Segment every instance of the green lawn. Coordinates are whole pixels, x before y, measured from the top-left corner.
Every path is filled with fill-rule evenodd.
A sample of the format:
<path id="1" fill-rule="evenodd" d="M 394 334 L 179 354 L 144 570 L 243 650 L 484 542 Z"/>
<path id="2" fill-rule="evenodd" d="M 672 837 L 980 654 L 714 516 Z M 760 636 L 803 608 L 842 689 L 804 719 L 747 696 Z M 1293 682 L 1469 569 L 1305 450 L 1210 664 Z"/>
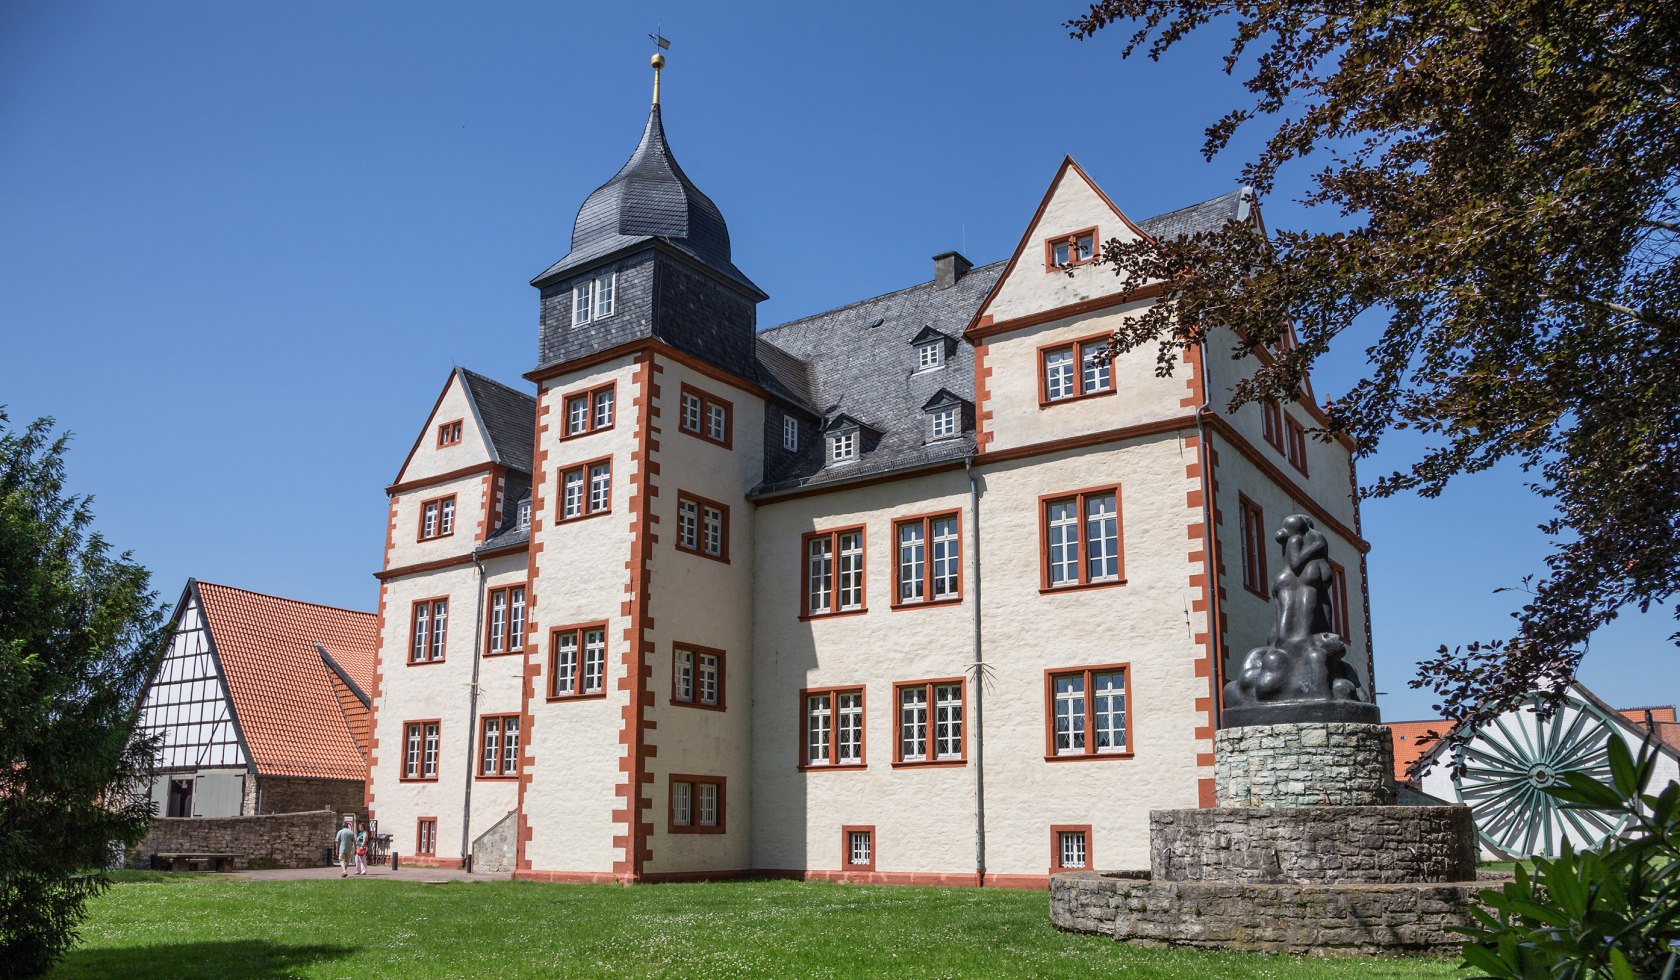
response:
<path id="1" fill-rule="evenodd" d="M 1061 933 L 1048 925 L 1045 893 L 1005 890 L 876 887 L 790 882 L 745 882 L 624 887 L 493 882 L 424 883 L 350 880 L 245 881 L 214 876 L 148 875 L 123 880 L 92 904 L 79 944 L 53 976 L 143 978 L 218 977 L 405 977 L 622 975 L 645 976 L 961 976 L 1305 978 L 1332 977 L 1454 977 L 1452 963 L 1439 960 L 1304 960 L 1252 955 L 1137 949 L 1104 938 Z"/>

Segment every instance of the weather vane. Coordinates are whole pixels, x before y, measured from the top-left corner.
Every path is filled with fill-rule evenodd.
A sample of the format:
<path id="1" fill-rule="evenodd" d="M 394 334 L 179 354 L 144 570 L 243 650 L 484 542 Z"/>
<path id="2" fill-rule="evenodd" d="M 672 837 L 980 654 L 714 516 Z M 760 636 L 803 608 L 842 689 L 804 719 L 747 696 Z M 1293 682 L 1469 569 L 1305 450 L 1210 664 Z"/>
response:
<path id="1" fill-rule="evenodd" d="M 656 48 L 651 60 L 651 64 L 655 72 L 653 95 L 653 104 L 657 106 L 660 100 L 660 72 L 665 64 L 665 58 L 662 51 L 670 49 L 670 41 L 662 36 L 662 26 L 656 24 L 656 31 L 648 36 L 650 40 L 654 41 Z"/>

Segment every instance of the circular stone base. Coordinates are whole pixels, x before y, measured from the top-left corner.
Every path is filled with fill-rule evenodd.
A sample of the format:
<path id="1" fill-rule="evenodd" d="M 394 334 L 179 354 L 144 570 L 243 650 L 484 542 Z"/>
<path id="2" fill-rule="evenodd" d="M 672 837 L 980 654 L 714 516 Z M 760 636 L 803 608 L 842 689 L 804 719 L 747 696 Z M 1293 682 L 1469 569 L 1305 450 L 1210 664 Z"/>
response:
<path id="1" fill-rule="evenodd" d="M 1137 873 L 1072 872 L 1050 877 L 1050 915 L 1053 925 L 1072 931 L 1109 935 L 1119 941 L 1140 944 L 1314 955 L 1458 955 L 1465 939 L 1451 928 L 1472 924 L 1469 910 L 1486 884 L 1470 881 L 1440 884 L 1279 884 L 1154 881 Z"/>
<path id="2" fill-rule="evenodd" d="M 1391 804 L 1395 799 L 1392 738 L 1385 725 L 1336 722 L 1303 722 L 1299 723 L 1222 729 L 1215 736 L 1215 796 L 1219 807 L 1371 806 Z"/>
<path id="3" fill-rule="evenodd" d="M 1466 806 L 1363 806 L 1359 807 L 1227 808 L 1150 811 L 1151 875 L 1157 881 L 1211 881 L 1273 883 L 1435 883 L 1473 880 L 1477 857 L 1472 814 Z"/>
<path id="4" fill-rule="evenodd" d="M 1259 725 L 1271 725 L 1301 722 L 1337 722 L 1373 724 L 1380 722 L 1380 709 L 1373 703 L 1342 700 L 1312 700 L 1308 701 L 1283 701 L 1227 706 L 1221 716 L 1221 725 L 1225 728 Z"/>

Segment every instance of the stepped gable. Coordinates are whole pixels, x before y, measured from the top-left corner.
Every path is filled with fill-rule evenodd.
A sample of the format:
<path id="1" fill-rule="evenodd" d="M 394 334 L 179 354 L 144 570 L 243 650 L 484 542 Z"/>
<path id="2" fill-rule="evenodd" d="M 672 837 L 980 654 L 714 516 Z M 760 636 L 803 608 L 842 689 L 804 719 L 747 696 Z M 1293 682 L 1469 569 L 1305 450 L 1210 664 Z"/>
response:
<path id="1" fill-rule="evenodd" d="M 532 395 L 519 391 L 485 376 L 464 368 L 457 368 L 467 395 L 482 423 L 493 461 L 528 475 L 532 467 L 536 400 Z"/>
<path id="2" fill-rule="evenodd" d="M 569 253 L 531 281 L 537 287 L 604 258 L 654 240 L 661 240 L 762 298 L 764 293 L 732 263 L 728 228 L 717 206 L 690 181 L 672 155 L 663 130 L 660 105 L 653 104 L 641 140 L 622 168 L 586 199 L 575 219 Z"/>
<path id="3" fill-rule="evenodd" d="M 237 724 L 258 775 L 364 781 L 368 768 L 317 644 L 328 650 L 347 678 L 363 691 L 371 690 L 378 642 L 377 617 L 373 614 L 287 599 L 200 581 L 196 588 L 232 704 Z"/>

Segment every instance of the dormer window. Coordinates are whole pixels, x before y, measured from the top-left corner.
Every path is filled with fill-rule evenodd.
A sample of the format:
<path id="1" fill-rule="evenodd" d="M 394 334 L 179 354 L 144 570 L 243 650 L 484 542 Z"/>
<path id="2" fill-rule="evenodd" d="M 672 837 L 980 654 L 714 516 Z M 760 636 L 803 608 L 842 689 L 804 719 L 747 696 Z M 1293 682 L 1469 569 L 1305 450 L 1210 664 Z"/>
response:
<path id="1" fill-rule="evenodd" d="M 859 431 L 855 426 L 832 431 L 828 436 L 828 457 L 830 463 L 843 463 L 858 459 Z"/>
<path id="2" fill-rule="evenodd" d="M 1047 272 L 1088 263 L 1095 258 L 1095 244 L 1097 236 L 1097 228 L 1093 227 L 1045 240 Z"/>
<path id="3" fill-rule="evenodd" d="M 782 442 L 784 450 L 791 452 L 797 452 L 799 445 L 799 428 L 797 419 L 791 415 L 783 415 L 783 427 Z"/>
<path id="4" fill-rule="evenodd" d="M 942 366 L 944 362 L 944 344 L 942 340 L 937 340 L 921 344 L 917 348 L 916 371 L 922 371 L 930 370 Z"/>
<path id="5" fill-rule="evenodd" d="M 938 440 L 955 437 L 961 431 L 960 406 L 956 405 L 950 405 L 936 410 L 931 416 L 931 439 Z"/>
<path id="6" fill-rule="evenodd" d="M 530 529 L 531 519 L 531 500 L 528 498 L 520 501 L 517 509 L 516 526 L 517 530 L 524 531 Z"/>
<path id="7" fill-rule="evenodd" d="M 615 283 L 616 273 L 609 273 L 584 281 L 574 286 L 573 325 L 577 326 L 609 316 L 614 312 L 615 300 Z"/>

